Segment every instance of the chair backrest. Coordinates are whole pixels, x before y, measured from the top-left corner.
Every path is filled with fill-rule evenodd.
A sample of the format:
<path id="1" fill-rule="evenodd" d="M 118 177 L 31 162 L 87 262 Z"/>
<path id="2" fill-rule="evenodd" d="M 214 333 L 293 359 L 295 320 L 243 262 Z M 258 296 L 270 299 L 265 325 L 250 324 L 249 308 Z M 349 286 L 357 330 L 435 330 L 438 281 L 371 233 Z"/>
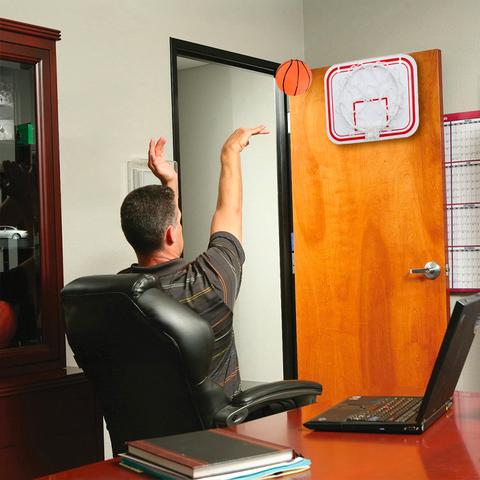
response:
<path id="1" fill-rule="evenodd" d="M 180 433 L 212 427 L 214 413 L 228 403 L 229 399 L 222 389 L 207 377 L 213 348 L 213 334 L 209 324 L 189 308 L 179 303 L 155 287 L 155 276 L 147 274 L 124 274 L 82 277 L 68 284 L 61 292 L 68 341 L 79 365 L 93 385 L 101 404 L 115 455 L 126 450 L 125 441 Z"/>

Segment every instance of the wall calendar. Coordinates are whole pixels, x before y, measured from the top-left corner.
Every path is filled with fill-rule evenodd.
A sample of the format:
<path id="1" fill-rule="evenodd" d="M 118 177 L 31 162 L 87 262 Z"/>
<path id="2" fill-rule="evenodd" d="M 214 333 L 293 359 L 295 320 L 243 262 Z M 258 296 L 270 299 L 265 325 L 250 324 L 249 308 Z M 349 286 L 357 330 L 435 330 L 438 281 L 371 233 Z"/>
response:
<path id="1" fill-rule="evenodd" d="M 480 291 L 480 111 L 467 112 L 444 115 L 444 131 L 446 190 L 446 202 L 448 231 L 449 287 L 451 292 L 469 292 Z"/>

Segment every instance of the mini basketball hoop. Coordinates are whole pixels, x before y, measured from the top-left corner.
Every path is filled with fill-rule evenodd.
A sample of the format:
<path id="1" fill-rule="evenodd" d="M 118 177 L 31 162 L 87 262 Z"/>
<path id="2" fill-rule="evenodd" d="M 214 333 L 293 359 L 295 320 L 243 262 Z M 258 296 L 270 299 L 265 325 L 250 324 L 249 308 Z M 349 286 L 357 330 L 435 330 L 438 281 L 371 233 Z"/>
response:
<path id="1" fill-rule="evenodd" d="M 325 76 L 325 89 L 327 124 L 327 133 L 332 142 L 338 144 L 356 143 L 375 140 L 384 140 L 411 136 L 417 130 L 419 121 L 418 107 L 417 67 L 414 58 L 403 54 L 352 62 L 336 65 L 329 68 Z"/>

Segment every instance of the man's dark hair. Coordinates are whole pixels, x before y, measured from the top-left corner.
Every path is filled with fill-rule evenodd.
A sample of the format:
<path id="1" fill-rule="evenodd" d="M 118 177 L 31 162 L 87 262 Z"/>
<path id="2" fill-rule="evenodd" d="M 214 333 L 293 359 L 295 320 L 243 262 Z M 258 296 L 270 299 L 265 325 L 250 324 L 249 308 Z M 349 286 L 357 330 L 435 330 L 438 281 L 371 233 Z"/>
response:
<path id="1" fill-rule="evenodd" d="M 163 247 L 163 240 L 167 226 L 175 224 L 177 212 L 176 208 L 175 195 L 172 189 L 163 185 L 149 185 L 134 190 L 127 195 L 122 204 L 120 212 L 121 218 L 121 226 L 127 240 L 136 252 L 142 254 L 149 254 Z"/>

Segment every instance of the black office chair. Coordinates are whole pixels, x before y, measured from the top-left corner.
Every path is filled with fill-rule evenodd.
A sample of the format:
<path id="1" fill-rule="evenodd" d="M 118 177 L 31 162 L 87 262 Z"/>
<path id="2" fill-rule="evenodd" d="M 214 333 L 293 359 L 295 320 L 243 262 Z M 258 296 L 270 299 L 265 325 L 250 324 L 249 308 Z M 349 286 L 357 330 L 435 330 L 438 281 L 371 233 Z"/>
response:
<path id="1" fill-rule="evenodd" d="M 68 284 L 61 292 L 68 340 L 79 365 L 93 385 L 99 399 L 110 435 L 114 454 L 126 451 L 125 441 L 174 434 L 234 424 L 272 412 L 282 411 L 313 403 L 322 390 L 320 383 L 304 381 L 281 381 L 258 385 L 241 392 L 231 398 L 215 383 L 207 377 L 213 348 L 213 335 L 210 325 L 187 306 L 180 304 L 155 287 L 155 276 L 147 274 L 124 274 L 82 277 Z"/>

